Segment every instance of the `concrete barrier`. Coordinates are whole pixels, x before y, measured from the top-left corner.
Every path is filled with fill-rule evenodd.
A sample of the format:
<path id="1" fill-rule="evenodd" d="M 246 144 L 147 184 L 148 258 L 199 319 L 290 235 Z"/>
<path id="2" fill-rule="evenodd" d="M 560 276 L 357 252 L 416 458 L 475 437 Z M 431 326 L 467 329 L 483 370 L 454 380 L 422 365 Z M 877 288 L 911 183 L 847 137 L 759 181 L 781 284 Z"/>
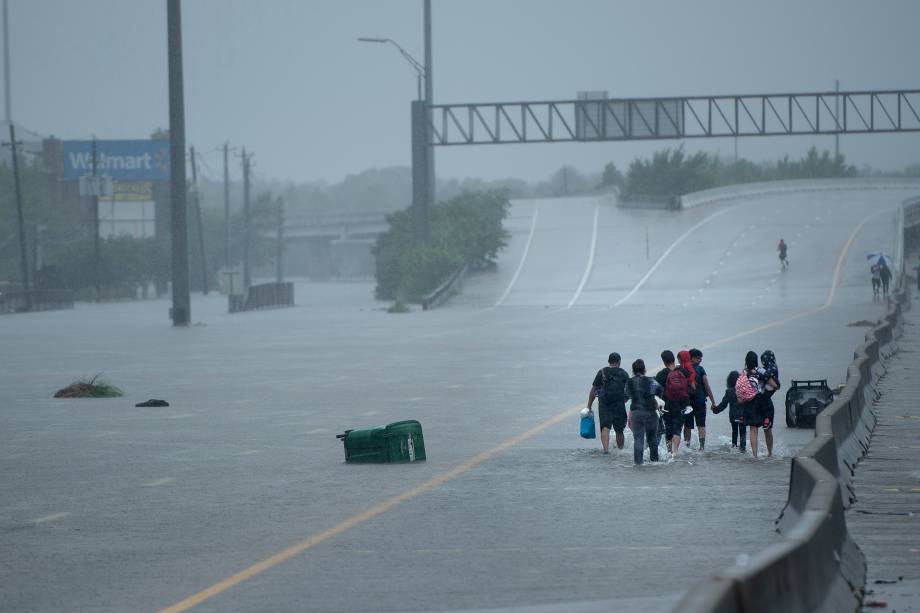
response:
<path id="1" fill-rule="evenodd" d="M 865 342 L 856 349 L 844 389 L 816 419 L 815 438 L 792 459 L 787 503 L 775 524 L 783 539 L 768 547 L 745 566 L 732 568 L 707 580 L 686 595 L 674 610 L 683 613 L 802 613 L 810 612 L 832 613 L 860 610 L 864 593 L 866 571 L 865 556 L 851 538 L 847 529 L 845 511 L 856 499 L 852 484 L 856 464 L 867 452 L 875 420 L 872 404 L 877 398 L 876 383 L 884 373 L 887 360 L 896 350 L 896 342 L 901 330 L 901 311 L 910 307 L 910 293 L 905 291 L 902 253 L 897 288 L 884 318 L 867 333 Z"/>
<path id="2" fill-rule="evenodd" d="M 468 271 L 468 265 L 465 264 L 455 271 L 444 283 L 422 299 L 422 304 L 423 310 L 428 310 L 433 309 L 442 304 L 459 289 Z"/>
<path id="3" fill-rule="evenodd" d="M 722 187 L 690 193 L 680 197 L 680 208 L 685 209 L 703 205 L 739 199 L 749 199 L 760 196 L 767 196 L 789 192 L 797 192 L 863 189 L 867 190 L 886 189 L 920 189 L 920 179 L 871 177 L 865 178 L 816 179 L 772 181 L 742 184 Z"/>

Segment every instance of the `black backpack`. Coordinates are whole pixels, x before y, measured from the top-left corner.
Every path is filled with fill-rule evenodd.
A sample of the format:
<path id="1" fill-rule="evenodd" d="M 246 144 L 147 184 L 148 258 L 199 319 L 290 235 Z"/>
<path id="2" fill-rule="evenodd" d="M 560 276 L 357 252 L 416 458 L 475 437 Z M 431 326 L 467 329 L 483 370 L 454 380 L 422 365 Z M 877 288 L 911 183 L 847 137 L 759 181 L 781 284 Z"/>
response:
<path id="1" fill-rule="evenodd" d="M 624 387 L 628 378 L 623 377 L 620 373 L 626 373 L 620 369 L 605 368 L 601 370 L 601 385 L 596 391 L 599 402 L 607 406 L 624 402 L 625 398 Z"/>

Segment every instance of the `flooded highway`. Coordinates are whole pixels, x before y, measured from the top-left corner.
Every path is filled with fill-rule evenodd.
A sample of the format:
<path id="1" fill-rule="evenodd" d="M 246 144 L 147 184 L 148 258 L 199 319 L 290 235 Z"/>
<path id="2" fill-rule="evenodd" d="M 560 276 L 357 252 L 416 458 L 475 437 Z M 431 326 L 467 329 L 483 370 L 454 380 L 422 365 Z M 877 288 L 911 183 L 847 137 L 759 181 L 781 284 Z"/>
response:
<path id="1" fill-rule="evenodd" d="M 695 582 L 734 563 L 742 563 L 776 538 L 773 522 L 785 502 L 790 457 L 813 433 L 784 427 L 778 393 L 775 457 L 755 459 L 731 449 L 727 414 L 708 415 L 706 452 L 686 448 L 670 461 L 634 467 L 630 432 L 624 449 L 601 455 L 599 442 L 579 439 L 576 424 L 594 375 L 612 350 L 622 354 L 625 366 L 642 357 L 653 375 L 662 349 L 701 348 L 714 395 L 720 400 L 728 371 L 741 368 L 746 351 L 774 350 L 784 385 L 794 378 L 840 383 L 866 328 L 855 324 L 880 318 L 884 308 L 871 294 L 866 253 L 894 250 L 895 211 L 909 191 L 855 189 L 776 194 L 675 212 L 618 209 L 605 197 L 517 201 L 506 224 L 512 236 L 496 270 L 470 274 L 462 293 L 438 310 L 393 316 L 373 296 L 373 283 L 297 283 L 295 308 L 228 315 L 224 296 L 194 296 L 192 328 L 169 328 L 166 300 L 79 306 L 74 310 L 1 317 L 0 410 L 0 581 L 7 610 L 177 610 L 406 611 L 538 608 L 669 610 Z M 404 419 L 421 420 L 429 460 L 411 465 L 346 465 L 336 433 Z M 52 400 L 55 389 L 98 372 L 127 392 L 125 399 Z M 790 270 L 781 273 L 775 247 L 781 237 L 789 244 Z M 169 408 L 134 408 L 147 398 L 167 398 Z"/>

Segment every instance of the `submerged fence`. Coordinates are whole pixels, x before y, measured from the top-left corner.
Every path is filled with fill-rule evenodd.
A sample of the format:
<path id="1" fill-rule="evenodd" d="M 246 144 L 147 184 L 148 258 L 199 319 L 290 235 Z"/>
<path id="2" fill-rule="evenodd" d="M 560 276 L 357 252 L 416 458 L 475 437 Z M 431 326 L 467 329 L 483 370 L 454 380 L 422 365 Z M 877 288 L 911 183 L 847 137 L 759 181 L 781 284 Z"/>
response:
<path id="1" fill-rule="evenodd" d="M 44 289 L 42 290 L 32 290 L 28 292 L 21 290 L 0 292 L 0 314 L 16 313 L 20 312 L 70 309 L 74 308 L 74 292 L 70 290 L 56 290 Z"/>
<path id="2" fill-rule="evenodd" d="M 234 313 L 244 311 L 294 306 L 294 290 L 292 282 L 275 282 L 251 286 L 245 295 L 229 294 L 229 312 Z"/>

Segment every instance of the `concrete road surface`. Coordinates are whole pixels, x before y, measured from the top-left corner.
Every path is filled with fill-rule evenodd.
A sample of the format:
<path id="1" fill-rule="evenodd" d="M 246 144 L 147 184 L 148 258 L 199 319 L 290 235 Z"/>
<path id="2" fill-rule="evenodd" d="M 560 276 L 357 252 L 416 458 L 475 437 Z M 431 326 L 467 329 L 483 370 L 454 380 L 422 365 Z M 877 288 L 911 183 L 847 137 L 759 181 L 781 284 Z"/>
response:
<path id="1" fill-rule="evenodd" d="M 495 270 L 470 276 L 463 294 L 440 310 L 390 316 L 372 296 L 372 283 L 296 285 L 297 308 L 229 315 L 221 296 L 194 296 L 192 328 L 170 328 L 166 300 L 79 306 L 74 310 L 0 317 L 0 611 L 125 610 L 290 611 L 559 610 L 667 610 L 699 579 L 749 557 L 776 538 L 772 525 L 785 500 L 790 457 L 813 433 L 777 426 L 775 458 L 755 460 L 731 450 L 727 415 L 709 415 L 707 451 L 684 450 L 672 461 L 633 467 L 630 433 L 625 450 L 602 456 L 597 442 L 577 437 L 578 415 L 595 372 L 614 349 L 629 363 L 640 356 L 655 370 L 662 348 L 700 347 L 718 400 L 728 371 L 740 367 L 746 350 L 775 350 L 784 384 L 792 378 L 824 378 L 837 385 L 867 328 L 848 324 L 879 318 L 884 306 L 871 298 L 866 252 L 893 249 L 895 208 L 908 193 L 882 190 L 803 193 L 733 202 L 678 213 L 618 210 L 603 200 L 583 198 L 517 202 L 507 223 L 512 237 Z M 336 432 L 410 418 L 423 423 L 429 461 L 410 465 L 347 465 Z M 54 400 L 54 390 L 98 372 L 127 392 L 121 399 Z M 781 274 L 774 247 L 781 236 L 790 244 L 791 268 Z M 167 398 L 169 408 L 134 408 L 136 401 Z"/>

